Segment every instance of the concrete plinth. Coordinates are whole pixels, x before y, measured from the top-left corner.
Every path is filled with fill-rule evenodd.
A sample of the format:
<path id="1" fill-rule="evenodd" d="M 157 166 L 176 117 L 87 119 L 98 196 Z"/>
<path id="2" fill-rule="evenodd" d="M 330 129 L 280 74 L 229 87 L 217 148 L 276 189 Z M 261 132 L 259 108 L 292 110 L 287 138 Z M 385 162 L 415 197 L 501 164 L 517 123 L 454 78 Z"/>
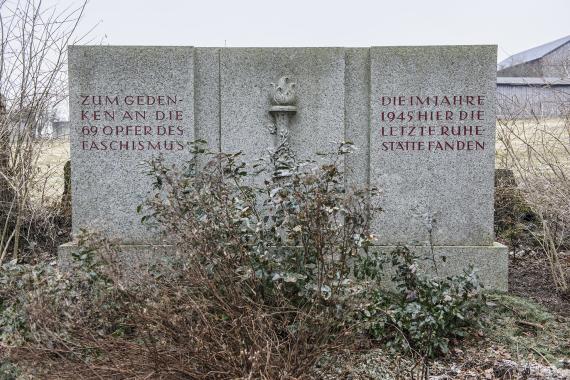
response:
<path id="1" fill-rule="evenodd" d="M 420 257 L 420 264 L 418 268 L 421 273 L 439 277 L 444 277 L 462 274 L 469 266 L 473 266 L 486 289 L 504 291 L 508 291 L 508 251 L 506 246 L 495 242 L 492 246 L 434 246 L 433 250 L 428 246 L 407 246 Z M 128 273 L 128 277 L 139 277 L 136 273 L 142 274 L 155 265 L 166 261 L 175 254 L 176 250 L 173 245 L 118 245 L 119 259 L 118 264 Z M 73 253 L 78 252 L 79 248 L 76 243 L 72 242 L 60 246 L 58 250 L 58 262 L 61 269 L 73 270 Z M 379 253 L 387 255 L 398 247 L 396 246 L 376 246 L 371 249 Z M 391 268 L 386 268 L 386 279 L 390 278 Z M 387 280 L 386 284 L 388 288 L 392 285 Z"/>
<path id="2" fill-rule="evenodd" d="M 420 258 L 419 272 L 440 278 L 450 276 L 459 275 L 470 266 L 472 265 L 485 288 L 489 290 L 508 291 L 508 248 L 500 243 L 495 243 L 490 246 L 433 246 L 433 250 L 428 246 L 407 246 L 411 251 L 416 253 Z M 397 246 L 375 246 L 373 249 L 381 253 L 388 254 L 397 248 Z M 386 268 L 388 274 L 393 270 Z M 387 286 L 392 285 L 387 280 Z M 392 276 L 388 275 L 385 277 L 389 278 Z"/>

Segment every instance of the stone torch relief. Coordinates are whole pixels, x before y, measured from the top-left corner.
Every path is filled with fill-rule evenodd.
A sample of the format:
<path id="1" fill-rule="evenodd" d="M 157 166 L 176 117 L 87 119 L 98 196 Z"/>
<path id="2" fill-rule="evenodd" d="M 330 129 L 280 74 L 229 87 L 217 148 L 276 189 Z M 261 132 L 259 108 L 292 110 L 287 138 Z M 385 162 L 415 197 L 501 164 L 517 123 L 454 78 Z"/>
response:
<path id="1" fill-rule="evenodd" d="M 271 95 L 271 105 L 269 111 L 273 119 L 273 124 L 269 126 L 270 133 L 275 136 L 274 143 L 274 149 L 272 155 L 272 160 L 275 168 L 274 177 L 285 177 L 290 175 L 290 170 L 294 164 L 294 156 L 290 146 L 289 136 L 290 134 L 290 119 L 297 111 L 296 100 L 296 83 L 292 82 L 289 76 L 283 76 L 275 83 L 271 83 L 272 90 Z"/>

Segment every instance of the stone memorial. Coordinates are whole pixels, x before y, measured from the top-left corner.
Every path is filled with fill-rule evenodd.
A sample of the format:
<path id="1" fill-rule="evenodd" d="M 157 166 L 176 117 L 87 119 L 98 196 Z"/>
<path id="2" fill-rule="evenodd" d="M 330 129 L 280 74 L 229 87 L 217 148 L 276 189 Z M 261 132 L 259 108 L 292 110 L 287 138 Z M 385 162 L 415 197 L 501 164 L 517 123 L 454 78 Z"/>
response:
<path id="1" fill-rule="evenodd" d="M 275 134 L 285 133 L 294 152 L 299 158 L 309 158 L 343 140 L 351 140 L 359 149 L 345 160 L 349 183 L 377 186 L 382 189 L 381 205 L 385 210 L 373 222 L 379 250 L 390 250 L 399 245 L 413 246 L 416 251 L 431 253 L 432 257 L 425 269 L 440 274 L 457 274 L 470 264 L 476 267 L 486 287 L 502 290 L 507 288 L 507 248 L 494 242 L 493 226 L 496 46 L 373 47 L 369 48 L 229 48 L 70 46 L 69 57 L 73 235 L 84 229 L 99 231 L 123 243 L 125 251 L 142 250 L 158 242 L 156 234 L 142 226 L 136 209 L 151 189 L 150 179 L 145 176 L 141 162 L 159 154 L 174 163 L 181 163 L 191 158 L 187 143 L 196 139 L 206 140 L 212 150 L 228 152 L 242 151 L 246 159 L 254 160 L 275 143 Z M 60 256 L 75 249 L 73 242 L 60 247 Z"/>
<path id="2" fill-rule="evenodd" d="M 84 228 L 99 231 L 112 238 L 119 238 L 126 244 L 148 242 L 149 235 L 136 212 L 136 205 L 141 203 L 148 194 L 149 184 L 142 172 L 142 162 L 157 154 L 163 154 L 168 161 L 181 162 L 187 158 L 186 143 L 194 140 L 194 49 L 182 47 L 158 47 L 154 48 L 136 47 L 79 47 L 71 46 L 69 51 L 70 104 L 72 183 L 72 216 L 73 234 Z"/>

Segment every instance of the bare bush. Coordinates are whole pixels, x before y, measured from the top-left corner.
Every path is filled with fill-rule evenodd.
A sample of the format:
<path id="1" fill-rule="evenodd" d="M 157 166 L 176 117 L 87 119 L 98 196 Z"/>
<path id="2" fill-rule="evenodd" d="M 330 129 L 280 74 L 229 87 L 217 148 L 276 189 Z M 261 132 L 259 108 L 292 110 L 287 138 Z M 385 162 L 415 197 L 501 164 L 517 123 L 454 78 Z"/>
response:
<path id="1" fill-rule="evenodd" d="M 323 164 L 311 161 L 293 162 L 286 171 L 272 172 L 273 164 L 265 165 L 268 174 L 262 184 L 251 184 L 247 177 L 263 178 L 242 161 L 239 154 L 218 154 L 199 173 L 195 173 L 194 163 L 186 168 L 171 168 L 161 159 L 151 161 L 150 175 L 155 179 L 156 194 L 147 204 L 150 214 L 145 220 L 157 223 L 168 237 L 176 237 L 176 244 L 194 257 L 200 257 L 212 267 L 229 259 L 245 278 L 257 279 L 267 288 L 288 289 L 292 296 L 305 301 L 311 299 L 323 304 L 343 297 L 350 284 L 350 275 L 354 267 L 352 262 L 360 260 L 359 251 L 371 245 L 374 237 L 369 234 L 369 217 L 379 211 L 375 197 L 377 190 L 347 186 L 339 163 L 350 151 L 351 143 L 343 143 Z"/>
<path id="2" fill-rule="evenodd" d="M 323 162 L 298 161 L 287 151 L 288 164 L 275 171 L 272 158 L 266 166 L 243 164 L 240 154 L 217 153 L 197 172 L 195 160 L 182 167 L 171 166 L 159 157 L 150 161 L 149 175 L 154 179 L 156 193 L 140 209 L 146 222 L 158 228 L 176 249 L 160 259 L 142 260 L 140 253 L 126 255 L 118 246 L 94 234 L 80 235 L 79 250 L 73 254 L 72 271 L 61 272 L 49 265 L 22 265 L 13 260 L 5 264 L 0 275 L 0 323 L 7 328 L 0 335 L 0 347 L 6 350 L 8 360 L 24 367 L 29 363 L 41 363 L 32 374 L 38 377 L 68 379 L 84 378 L 299 379 L 321 378 L 314 365 L 325 352 L 334 355 L 337 350 L 384 344 L 413 356 L 417 364 L 410 369 L 427 379 L 432 356 L 447 353 L 451 344 L 470 330 L 482 304 L 474 274 L 432 281 L 416 274 L 416 256 L 408 250 L 398 250 L 386 257 L 370 247 L 369 217 L 379 210 L 375 203 L 376 190 L 348 186 L 341 169 L 344 156 L 351 151 L 351 143 L 344 143 Z M 383 264 L 388 261 L 400 266 L 391 280 L 400 285 L 392 297 L 381 289 Z M 198 142 L 195 153 L 204 153 Z"/>
<path id="3" fill-rule="evenodd" d="M 22 245 L 22 241 L 31 242 L 30 235 L 33 231 L 30 226 L 38 216 L 45 220 L 55 217 L 44 207 L 36 207 L 34 200 L 49 201 L 44 198 L 48 174 L 39 170 L 38 161 L 43 148 L 42 133 L 50 113 L 66 96 L 65 66 L 67 46 L 76 42 L 75 32 L 84 10 L 85 4 L 59 11 L 55 8 L 48 8 L 39 1 L 18 1 L 0 0 L 0 7 L 0 162 L 0 263 L 8 257 L 18 258 Z"/>
<path id="4" fill-rule="evenodd" d="M 567 275 L 561 261 L 560 252 L 570 248 L 570 178 L 570 111 L 567 107 L 570 95 L 562 91 L 552 93 L 558 96 L 557 102 L 560 106 L 560 117 L 556 118 L 537 117 L 521 119 L 510 111 L 511 107 L 505 107 L 501 111 L 502 116 L 498 121 L 498 166 L 514 171 L 520 192 L 539 220 L 539 229 L 529 231 L 538 243 L 548 260 L 556 289 L 563 293 L 569 291 Z M 515 98 L 510 102 L 517 102 Z"/>
<path id="5" fill-rule="evenodd" d="M 42 375 L 48 378 L 68 379 L 87 378 L 230 379 L 308 379 L 309 368 L 323 351 L 347 343 L 341 334 L 331 343 L 332 331 L 326 319 L 318 320 L 319 314 L 310 310 L 302 311 L 275 297 L 273 307 L 259 302 L 241 278 L 212 276 L 205 268 L 183 260 L 174 259 L 143 283 L 127 286 L 113 269 L 118 265 L 111 244 L 95 237 L 90 237 L 77 259 L 76 278 L 49 270 L 30 277 L 31 272 L 19 270 L 10 277 L 15 282 L 18 275 L 24 274 L 26 295 L 25 309 L 13 317 L 13 323 L 26 322 L 20 329 L 22 336 L 9 347 L 9 358 L 20 363 L 39 362 Z M 175 275 L 169 277 L 168 270 L 175 271 Z"/>

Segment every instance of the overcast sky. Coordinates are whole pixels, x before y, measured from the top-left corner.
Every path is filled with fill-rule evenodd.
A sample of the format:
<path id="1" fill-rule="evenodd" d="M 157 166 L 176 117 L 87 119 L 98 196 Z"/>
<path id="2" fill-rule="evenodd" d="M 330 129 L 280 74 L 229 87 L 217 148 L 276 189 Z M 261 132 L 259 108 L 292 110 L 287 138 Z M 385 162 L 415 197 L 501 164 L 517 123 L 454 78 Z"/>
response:
<path id="1" fill-rule="evenodd" d="M 389 1 L 355 0 L 342 1 L 334 0 L 189 0 L 89 0 L 82 29 L 86 30 L 96 24 L 91 43 L 100 43 L 118 45 L 181 45 L 204 46 L 364 46 L 387 45 L 498 44 L 499 60 L 526 49 L 570 34 L 570 0 L 393 0 Z M 49 3 L 77 4 L 77 0 L 49 0 Z"/>

